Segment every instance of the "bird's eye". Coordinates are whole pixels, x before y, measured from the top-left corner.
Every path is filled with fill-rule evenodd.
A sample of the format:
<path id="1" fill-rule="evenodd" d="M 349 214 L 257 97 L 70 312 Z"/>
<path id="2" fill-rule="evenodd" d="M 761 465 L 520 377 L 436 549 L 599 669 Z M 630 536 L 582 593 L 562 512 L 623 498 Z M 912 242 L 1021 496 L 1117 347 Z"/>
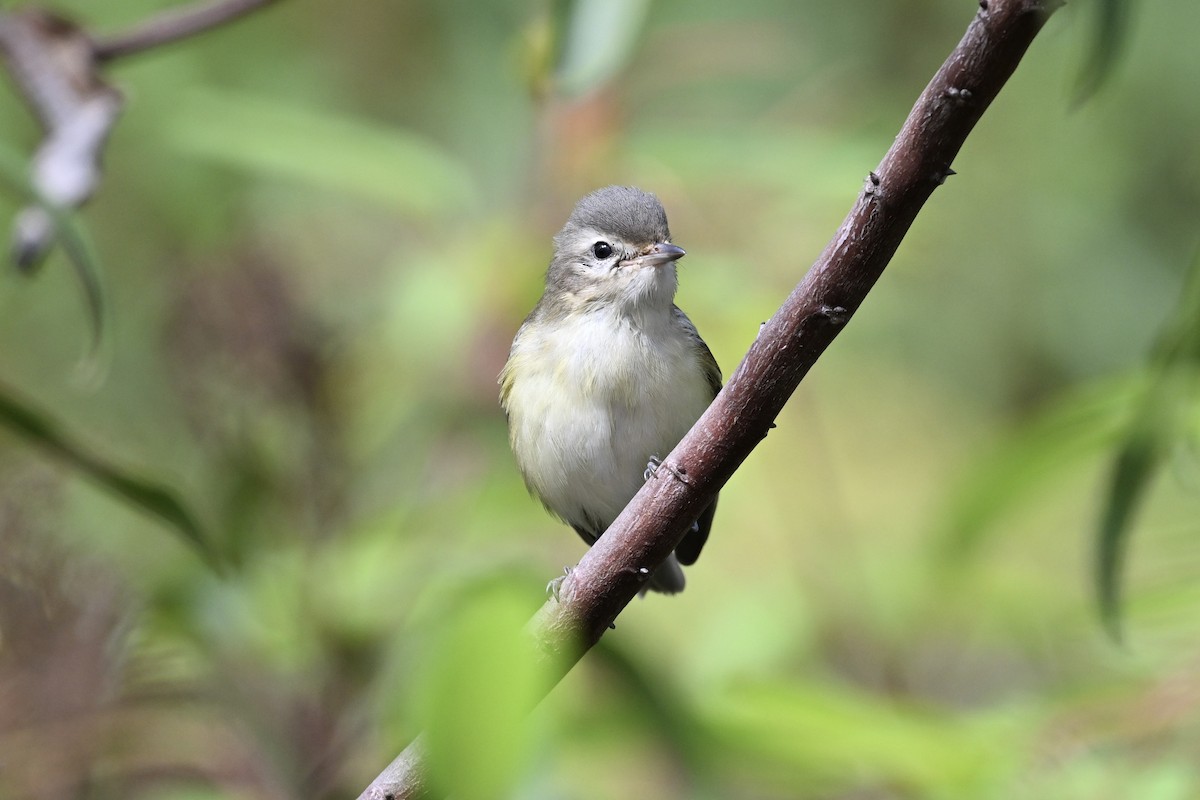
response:
<path id="1" fill-rule="evenodd" d="M 592 251 L 595 256 L 600 259 L 605 259 L 611 256 L 613 252 L 612 247 L 608 242 L 600 241 L 593 244 Z"/>

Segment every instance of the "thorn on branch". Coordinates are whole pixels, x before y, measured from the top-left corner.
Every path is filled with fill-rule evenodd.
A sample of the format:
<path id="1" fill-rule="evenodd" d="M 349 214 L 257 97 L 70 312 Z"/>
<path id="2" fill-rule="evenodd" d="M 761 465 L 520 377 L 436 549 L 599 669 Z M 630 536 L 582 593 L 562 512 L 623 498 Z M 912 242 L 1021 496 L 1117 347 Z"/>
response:
<path id="1" fill-rule="evenodd" d="M 685 485 L 690 485 L 687 475 L 686 468 L 681 465 L 679 465 L 668 463 L 664 463 L 664 465 L 671 474 L 681 483 Z"/>
<path id="2" fill-rule="evenodd" d="M 849 311 L 843 306 L 834 306 L 822 305 L 818 311 L 818 314 L 823 317 L 831 324 L 840 326 L 845 324 L 848 320 L 850 315 Z"/>
<path id="3" fill-rule="evenodd" d="M 864 195 L 871 196 L 878 194 L 881 183 L 881 178 L 876 172 L 871 171 L 866 180 L 864 188 Z"/>
<path id="4" fill-rule="evenodd" d="M 943 185 L 948 177 L 958 174 L 951 168 L 947 167 L 946 169 L 934 175 L 934 179 L 937 185 Z"/>
<path id="5" fill-rule="evenodd" d="M 657 477 L 659 470 L 664 468 L 669 472 L 684 485 L 690 485 L 687 476 L 686 468 L 681 465 L 672 464 L 664 461 L 656 457 L 651 457 L 644 474 L 644 480 L 648 481 L 652 478 Z"/>
<path id="6" fill-rule="evenodd" d="M 960 105 L 964 105 L 972 99 L 972 92 L 967 88 L 947 87 L 943 92 L 943 96 L 955 102 Z"/>

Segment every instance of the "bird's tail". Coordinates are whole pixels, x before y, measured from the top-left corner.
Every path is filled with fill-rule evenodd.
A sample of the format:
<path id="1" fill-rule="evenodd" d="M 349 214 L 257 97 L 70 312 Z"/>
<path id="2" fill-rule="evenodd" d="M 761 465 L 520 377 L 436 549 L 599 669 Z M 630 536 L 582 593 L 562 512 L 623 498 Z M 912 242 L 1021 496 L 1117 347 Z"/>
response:
<path id="1" fill-rule="evenodd" d="M 649 590 L 667 594 L 675 594 L 681 592 L 684 588 L 686 583 L 682 568 L 673 552 L 663 564 L 658 567 L 651 577 L 647 586 Z"/>

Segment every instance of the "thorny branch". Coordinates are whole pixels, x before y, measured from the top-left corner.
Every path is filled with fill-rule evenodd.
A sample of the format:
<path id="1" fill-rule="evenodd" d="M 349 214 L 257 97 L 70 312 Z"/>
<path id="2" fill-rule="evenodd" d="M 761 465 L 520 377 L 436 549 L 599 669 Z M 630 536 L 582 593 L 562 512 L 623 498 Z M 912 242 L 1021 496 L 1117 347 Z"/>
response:
<path id="1" fill-rule="evenodd" d="M 56 238 L 54 214 L 46 205 L 58 210 L 76 209 L 88 200 L 98 188 L 103 147 L 121 112 L 124 98 L 101 76 L 100 67 L 119 58 L 183 39 L 231 21 L 278 0 L 222 0 L 156 16 L 128 32 L 98 39 L 71 21 L 38 7 L 0 13 L 0 56 L 14 83 L 46 133 L 32 160 L 31 185 L 40 202 L 21 209 L 14 222 L 12 257 L 19 268 L 31 269 L 43 260 Z"/>
<path id="2" fill-rule="evenodd" d="M 557 680 L 603 635 L 653 571 L 680 542 L 686 530 L 765 435 L 801 380 L 853 315 L 886 266 L 926 200 L 952 174 L 951 163 L 986 108 L 997 95 L 1060 0 L 983 0 L 965 35 L 921 95 L 881 164 L 868 175 L 857 201 L 828 246 L 775 315 L 761 329 L 757 339 L 716 400 L 663 463 L 671 468 L 658 471 L 578 564 L 560 590 L 560 600 L 548 600 L 528 628 L 536 650 L 557 667 Z M 431 791 L 423 736 L 416 739 L 362 794 L 359 800 L 400 800 L 427 796 Z"/>

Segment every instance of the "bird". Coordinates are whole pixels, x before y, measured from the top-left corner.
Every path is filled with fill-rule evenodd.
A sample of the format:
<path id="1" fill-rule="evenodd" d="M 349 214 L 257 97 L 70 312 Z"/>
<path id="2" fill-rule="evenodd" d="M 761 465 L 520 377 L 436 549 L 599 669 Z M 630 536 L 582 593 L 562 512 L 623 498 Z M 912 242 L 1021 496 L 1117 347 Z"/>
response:
<path id="1" fill-rule="evenodd" d="M 687 315 L 674 302 L 678 284 L 677 262 L 686 252 L 671 241 L 666 212 L 656 195 L 629 186 L 607 186 L 582 197 L 554 239 L 554 252 L 546 273 L 544 292 L 517 332 L 500 376 L 500 402 L 507 419 L 510 444 L 527 489 L 553 514 L 571 526 L 589 546 L 595 543 L 715 398 L 722 385 L 721 371 L 712 353 Z M 684 589 L 683 565 L 693 565 L 707 541 L 716 507 L 714 498 L 667 560 L 650 574 L 644 588 L 671 595 Z"/>

